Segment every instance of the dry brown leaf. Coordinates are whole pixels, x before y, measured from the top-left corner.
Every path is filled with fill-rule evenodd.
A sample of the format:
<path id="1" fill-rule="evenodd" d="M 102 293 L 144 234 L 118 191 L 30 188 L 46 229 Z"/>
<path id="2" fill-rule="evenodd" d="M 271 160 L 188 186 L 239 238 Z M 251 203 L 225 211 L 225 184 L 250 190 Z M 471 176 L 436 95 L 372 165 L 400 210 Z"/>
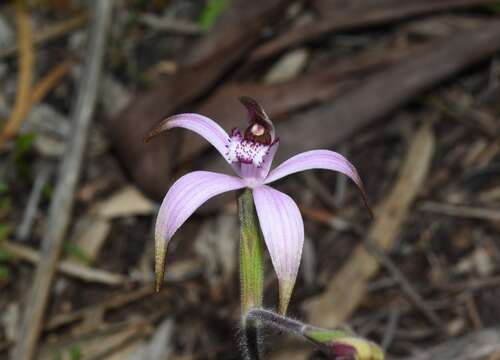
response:
<path id="1" fill-rule="evenodd" d="M 133 186 L 127 186 L 111 197 L 102 202 L 97 205 L 98 207 L 97 213 L 102 217 L 109 219 L 128 216 L 149 215 L 153 213 L 155 209 L 154 203 L 146 198 L 146 197 Z"/>
<path id="2" fill-rule="evenodd" d="M 78 220 L 73 236 L 74 241 L 79 249 L 92 259 L 97 257 L 111 229 L 111 220 L 121 217 L 151 215 L 155 210 L 155 206 L 153 202 L 146 198 L 134 186 L 126 186 L 110 197 L 103 200 L 93 206 L 89 213 Z"/>
<path id="3" fill-rule="evenodd" d="M 152 331 L 150 324 L 145 321 L 132 321 L 115 329 L 110 329 L 107 331 L 97 331 L 90 335 L 85 333 L 80 337 L 64 340 L 54 346 L 48 346 L 40 351 L 39 359 L 44 360 L 54 359 L 54 354 L 59 352 L 64 353 L 69 353 L 71 348 L 76 344 L 81 348 L 82 354 L 82 358 L 87 359 L 108 359 L 111 355 L 119 350 L 124 348 L 131 344 L 136 340 L 148 334 Z"/>
<path id="4" fill-rule="evenodd" d="M 300 49 L 295 49 L 283 55 L 271 68 L 266 75 L 264 81 L 269 84 L 292 80 L 304 69 L 310 56 L 310 52 L 303 48 L 298 48 Z"/>
<path id="5" fill-rule="evenodd" d="M 405 358 L 403 360 L 426 360 L 443 359 L 464 360 L 497 359 L 496 354 L 500 353 L 500 334 L 499 329 L 491 328 L 472 333 L 460 338 L 451 340 L 428 350 L 411 357 Z"/>

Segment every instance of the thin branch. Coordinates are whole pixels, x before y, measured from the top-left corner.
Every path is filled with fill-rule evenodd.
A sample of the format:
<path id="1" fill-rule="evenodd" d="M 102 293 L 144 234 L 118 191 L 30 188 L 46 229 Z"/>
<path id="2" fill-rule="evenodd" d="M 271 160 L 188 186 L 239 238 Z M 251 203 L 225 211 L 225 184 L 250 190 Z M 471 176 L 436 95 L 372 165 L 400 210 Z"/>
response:
<path id="1" fill-rule="evenodd" d="M 29 236 L 38 211 L 38 208 L 42 193 L 44 187 L 49 179 L 52 169 L 48 165 L 44 165 L 39 171 L 36 177 L 31 191 L 26 208 L 24 212 L 23 219 L 18 228 L 16 234 L 16 238 L 21 241 L 25 241 Z"/>
<path id="2" fill-rule="evenodd" d="M 151 14 L 141 14 L 138 20 L 143 24 L 148 26 L 156 30 L 173 33 L 189 35 L 198 35 L 202 32 L 200 28 L 197 24 L 185 21 L 182 21 L 163 17 L 159 17 Z"/>
<path id="3" fill-rule="evenodd" d="M 56 66 L 47 74 L 30 90 L 29 101 L 23 105 L 23 107 L 17 112 L 14 110 L 11 117 L 3 129 L 0 135 L 0 151 L 5 141 L 15 136 L 21 127 L 23 122 L 33 106 L 42 100 L 48 93 L 52 89 L 56 86 L 59 82 L 69 71 L 72 64 L 72 60 L 66 60 Z"/>
<path id="4" fill-rule="evenodd" d="M 76 16 L 51 25 L 46 28 L 42 29 L 34 34 L 34 45 L 36 46 L 56 39 L 76 29 L 82 27 L 86 23 L 88 19 L 88 15 L 84 13 Z M 17 44 L 12 46 L 0 49 L 0 59 L 14 55 L 21 49 Z"/>
<path id="5" fill-rule="evenodd" d="M 66 275 L 88 282 L 98 283 L 110 286 L 118 286 L 126 284 L 129 280 L 123 275 L 96 269 L 69 261 L 61 261 L 57 266 L 58 271 Z M 41 257 L 39 253 L 29 247 L 11 242 L 3 241 L 0 247 L 21 260 L 29 262 L 36 265 L 40 264 Z"/>
<path id="6" fill-rule="evenodd" d="M 13 110 L 8 121 L 0 134 L 0 150 L 2 149 L 5 142 L 8 139 L 15 133 L 30 107 L 33 76 L 34 57 L 33 48 L 33 34 L 30 17 L 24 1 L 20 0 L 15 3 L 16 19 L 19 40 L 18 40 L 20 51 L 17 90 L 17 94 Z"/>
<path id="7" fill-rule="evenodd" d="M 398 307 L 394 306 L 390 309 L 389 315 L 388 324 L 383 337 L 381 345 L 385 352 L 389 348 L 393 341 L 397 332 L 398 325 L 400 317 L 400 311 Z"/>
<path id="8" fill-rule="evenodd" d="M 73 60 L 66 60 L 55 66 L 51 71 L 50 71 L 34 86 L 33 91 L 31 95 L 31 106 L 32 106 L 39 102 L 46 96 L 49 91 L 55 87 L 64 76 L 68 73 L 71 68 L 73 64 Z"/>
<path id="9" fill-rule="evenodd" d="M 419 208 L 419 210 L 429 212 L 455 217 L 467 218 L 484 220 L 495 221 L 500 221 L 500 210 L 491 208 L 477 207 L 473 207 L 465 205 L 460 205 L 448 204 L 432 202 L 424 202 Z"/>
<path id="10" fill-rule="evenodd" d="M 67 151 L 60 167 L 59 179 L 50 208 L 47 229 L 42 240 L 41 256 L 45 259 L 38 264 L 32 289 L 28 297 L 28 302 L 24 317 L 20 327 L 19 340 L 14 351 L 14 359 L 29 360 L 33 358 L 37 342 L 41 332 L 44 312 L 49 299 L 50 290 L 61 251 L 63 242 L 69 223 L 74 200 L 74 193 L 77 183 L 86 142 L 88 137 L 91 118 L 95 105 L 99 80 L 105 49 L 107 30 L 111 17 L 112 0 L 93 2 L 93 16 L 89 27 L 90 31 L 89 49 L 81 83 L 78 91 L 77 100 L 74 110 L 71 136 L 68 140 Z"/>
<path id="11" fill-rule="evenodd" d="M 443 323 L 437 315 L 425 302 L 417 291 L 403 273 L 398 268 L 390 258 L 384 254 L 384 253 L 376 244 L 369 240 L 365 240 L 365 245 L 370 253 L 377 258 L 378 261 L 388 270 L 391 275 L 400 285 L 403 292 L 413 304 L 416 308 L 420 310 L 425 317 L 438 329 L 444 333 L 446 333 L 446 328 Z"/>

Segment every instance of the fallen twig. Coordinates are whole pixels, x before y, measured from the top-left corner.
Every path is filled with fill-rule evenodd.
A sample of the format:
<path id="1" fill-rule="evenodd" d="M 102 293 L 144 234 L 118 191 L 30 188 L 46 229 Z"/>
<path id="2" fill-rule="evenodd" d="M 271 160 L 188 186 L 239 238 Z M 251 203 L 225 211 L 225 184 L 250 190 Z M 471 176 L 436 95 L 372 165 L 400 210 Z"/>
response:
<path id="1" fill-rule="evenodd" d="M 49 165 L 44 165 L 38 172 L 35 179 L 23 217 L 23 218 L 16 232 L 16 238 L 21 241 L 25 241 L 29 236 L 38 211 L 38 208 L 42 193 L 42 191 L 48 180 L 52 169 Z"/>
<path id="2" fill-rule="evenodd" d="M 154 360 L 169 359 L 173 350 L 172 341 L 174 338 L 174 328 L 175 324 L 173 319 L 170 317 L 166 317 L 155 331 L 150 341 L 139 346 L 129 357 L 130 360 L 136 360 L 149 359 Z"/>
<path id="3" fill-rule="evenodd" d="M 500 286 L 500 276 L 495 276 L 491 277 L 481 278 L 457 282 L 447 282 L 434 286 L 440 289 L 448 291 L 461 292 L 472 292 L 480 290 L 486 288 L 491 288 Z"/>
<path id="4" fill-rule="evenodd" d="M 28 103 L 24 105 L 20 112 L 16 113 L 13 112 L 11 117 L 3 129 L 0 135 L 0 150 L 6 140 L 16 135 L 24 120 L 32 107 L 43 99 L 46 95 L 67 73 L 70 69 L 73 61 L 67 60 L 57 66 L 53 69 L 33 87 L 33 90 L 28 98 L 30 98 Z"/>
<path id="5" fill-rule="evenodd" d="M 151 14 L 143 14 L 139 16 L 139 21 L 145 25 L 157 30 L 174 33 L 180 34 L 193 35 L 199 35 L 202 31 L 198 25 L 194 23 L 166 18 L 162 18 Z"/>
<path id="6" fill-rule="evenodd" d="M 300 150 L 328 146 L 343 140 L 359 129 L 373 122 L 386 116 L 399 107 L 405 104 L 423 91 L 457 73 L 500 50 L 500 21 L 494 21 L 477 29 L 463 32 L 443 41 L 438 42 L 400 64 L 372 76 L 360 86 L 333 101 L 293 116 L 285 123 L 277 125 L 277 133 L 288 141 L 282 143 L 275 159 L 279 162 L 295 154 Z M 390 91 L 390 96 L 380 96 L 388 91 Z M 301 149 L 296 149 L 298 143 Z"/>
<path id="7" fill-rule="evenodd" d="M 99 76 L 104 55 L 107 31 L 111 15 L 112 0 L 104 1 L 94 2 L 93 16 L 90 28 L 90 39 L 87 60 L 78 93 L 76 105 L 74 111 L 71 136 L 68 140 L 67 151 L 61 165 L 59 178 L 50 208 L 47 229 L 42 240 L 42 246 L 41 255 L 44 260 L 38 264 L 32 290 L 29 294 L 27 306 L 18 337 L 19 340 L 14 351 L 14 358 L 21 360 L 29 360 L 33 358 L 35 349 L 42 327 L 43 314 L 48 301 L 50 289 L 60 254 L 64 238 L 69 222 L 74 198 L 73 194 L 76 187 L 85 145 L 89 132 L 90 122 L 96 99 Z"/>
<path id="8" fill-rule="evenodd" d="M 155 293 L 153 282 L 152 281 L 150 286 L 146 286 L 132 291 L 121 292 L 108 298 L 103 302 L 80 309 L 70 313 L 64 313 L 56 315 L 49 319 L 44 329 L 50 331 L 62 326 L 64 326 L 79 320 L 82 320 L 90 314 L 100 311 L 105 312 L 105 311 L 118 308 L 140 300 L 147 296 Z"/>
<path id="9" fill-rule="evenodd" d="M 369 239 L 365 243 L 369 252 L 376 257 L 379 262 L 388 270 L 391 275 L 399 284 L 404 293 L 415 307 L 420 310 L 425 317 L 438 329 L 443 333 L 446 333 L 446 329 L 443 323 L 434 311 L 427 305 L 418 292 L 405 276 L 392 261 L 389 257 L 385 255 L 383 251 Z"/>
<path id="10" fill-rule="evenodd" d="M 84 25 L 88 18 L 88 14 L 80 14 L 76 16 L 69 19 L 67 19 L 36 32 L 34 36 L 33 42 L 35 46 L 54 40 Z M 0 59 L 16 54 L 21 48 L 17 45 L 13 45 L 13 46 L 5 48 L 0 49 Z"/>
<path id="11" fill-rule="evenodd" d="M 325 17 L 324 20 L 317 21 L 311 24 L 301 26 L 286 32 L 282 35 L 256 49 L 250 57 L 250 61 L 259 61 L 274 55 L 278 54 L 288 48 L 297 46 L 308 41 L 315 40 L 320 37 L 336 31 L 345 31 L 364 28 L 371 26 L 400 21 L 406 18 L 437 12 L 477 6 L 495 2 L 492 0 L 425 0 L 427 1 L 409 2 L 395 1 L 394 7 L 383 4 L 381 8 L 367 6 L 367 10 L 361 12 L 357 9 L 346 14 L 342 12 Z"/>
<path id="12" fill-rule="evenodd" d="M 33 35 L 30 17 L 24 1 L 18 0 L 15 4 L 16 19 L 18 34 L 18 41 L 20 50 L 17 91 L 16 100 L 10 118 L 0 133 L 0 151 L 5 141 L 15 133 L 22 120 L 30 107 L 31 97 L 31 90 L 33 78 L 34 52 L 33 54 Z"/>
<path id="13" fill-rule="evenodd" d="M 500 330 L 495 328 L 490 328 L 467 335 L 461 338 L 449 341 L 414 356 L 403 359 L 406 360 L 435 360 L 433 359 L 474 360 L 485 359 L 487 356 L 500 351 Z"/>
<path id="14" fill-rule="evenodd" d="M 129 280 L 128 278 L 120 274 L 111 273 L 107 271 L 95 269 L 88 266 L 82 265 L 69 261 L 62 261 L 57 265 L 57 269 L 64 274 L 87 282 L 98 283 L 110 286 L 118 286 L 126 284 Z M 18 259 L 37 265 L 41 262 L 41 255 L 35 250 L 29 247 L 11 242 L 3 241 L 0 247 L 12 254 Z"/>
<path id="15" fill-rule="evenodd" d="M 475 330 L 480 330 L 484 328 L 482 320 L 476 304 L 472 295 L 466 297 L 465 302 L 466 309 L 469 316 L 469 318 Z"/>
<path id="16" fill-rule="evenodd" d="M 354 231 L 359 235 L 363 233 L 363 227 L 357 226 L 347 219 L 343 218 L 337 214 L 321 208 L 313 208 L 301 204 L 299 207 L 301 212 L 305 218 L 311 219 L 311 220 L 325 225 L 331 228 L 336 231 Z"/>
<path id="17" fill-rule="evenodd" d="M 390 346 L 394 339 L 397 332 L 398 325 L 400 317 L 400 311 L 398 307 L 395 306 L 391 308 L 388 318 L 388 324 L 386 330 L 384 331 L 384 335 L 381 343 L 381 347 L 386 351 Z"/>
<path id="18" fill-rule="evenodd" d="M 110 355 L 118 350 L 135 341 L 144 338 L 152 333 L 153 329 L 152 325 L 153 321 L 142 316 L 138 316 L 140 317 L 128 319 L 118 323 L 106 323 L 96 324 L 75 334 L 69 334 L 59 339 L 55 342 L 44 344 L 37 355 L 37 359 L 44 360 L 50 360 L 54 359 L 54 354 L 62 352 L 66 352 L 76 345 L 81 346 L 84 350 L 84 358 L 91 360 L 100 360 L 113 358 Z"/>
<path id="19" fill-rule="evenodd" d="M 74 61 L 70 60 L 66 60 L 56 66 L 48 73 L 34 86 L 32 95 L 31 96 L 31 105 L 34 105 L 42 100 L 49 91 L 68 73 Z"/>
<path id="20" fill-rule="evenodd" d="M 500 221 L 500 209 L 479 207 L 475 207 L 464 205 L 460 205 L 448 204 L 433 202 L 428 201 L 421 204 L 418 210 L 435 213 L 455 217 L 478 219 L 492 221 Z"/>

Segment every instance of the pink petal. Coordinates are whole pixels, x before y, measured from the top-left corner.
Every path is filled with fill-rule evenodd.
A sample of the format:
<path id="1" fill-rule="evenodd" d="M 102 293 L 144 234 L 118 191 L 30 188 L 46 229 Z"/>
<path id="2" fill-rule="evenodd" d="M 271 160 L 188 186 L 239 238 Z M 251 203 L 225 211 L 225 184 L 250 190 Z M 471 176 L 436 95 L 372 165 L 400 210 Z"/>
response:
<path id="1" fill-rule="evenodd" d="M 262 232 L 275 270 L 279 281 L 280 293 L 280 312 L 284 314 L 286 311 L 296 279 L 300 263 L 304 239 L 304 227 L 302 218 L 298 208 L 294 201 L 287 195 L 276 190 L 268 186 L 264 185 L 254 189 L 253 192 L 255 204 Z"/>
<path id="2" fill-rule="evenodd" d="M 267 154 L 265 155 L 264 160 L 262 164 L 260 169 L 262 178 L 266 178 L 268 175 L 275 155 L 278 149 L 279 145 L 279 139 L 276 139 L 271 146 Z"/>
<path id="3" fill-rule="evenodd" d="M 363 200 L 368 209 L 367 198 L 365 193 L 363 184 L 355 167 L 342 155 L 333 151 L 327 150 L 314 150 L 298 154 L 287 160 L 271 171 L 265 181 L 265 185 L 282 178 L 293 173 L 299 172 L 312 169 L 323 169 L 336 171 L 344 174 L 354 181 L 361 193 L 363 198 Z"/>
<path id="4" fill-rule="evenodd" d="M 204 202 L 213 197 L 224 192 L 243 188 L 245 186 L 242 180 L 232 176 L 205 171 L 196 171 L 187 174 L 176 181 L 169 190 L 162 202 L 156 222 L 155 237 L 157 288 L 162 284 L 166 252 L 168 243 L 177 230 Z"/>
<path id="5" fill-rule="evenodd" d="M 227 160 L 226 154 L 227 155 L 229 143 L 229 136 L 221 126 L 209 118 L 199 114 L 191 113 L 186 113 L 173 116 L 165 119 L 159 123 L 156 128 L 149 133 L 145 140 L 147 142 L 153 137 L 164 131 L 178 127 L 184 128 L 195 132 L 204 138 L 216 148 L 223 156 Z"/>

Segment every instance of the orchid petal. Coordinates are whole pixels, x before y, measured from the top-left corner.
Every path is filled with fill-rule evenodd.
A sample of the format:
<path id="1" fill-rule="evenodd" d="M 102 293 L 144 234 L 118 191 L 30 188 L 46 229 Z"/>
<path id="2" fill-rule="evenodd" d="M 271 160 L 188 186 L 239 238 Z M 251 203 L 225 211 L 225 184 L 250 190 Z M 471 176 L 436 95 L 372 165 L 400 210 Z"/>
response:
<path id="1" fill-rule="evenodd" d="M 196 171 L 187 174 L 176 181 L 169 190 L 162 203 L 156 221 L 155 236 L 156 262 L 155 266 L 157 291 L 161 285 L 163 278 L 167 245 L 174 234 L 183 223 L 205 202 L 209 199 L 215 196 L 228 191 L 240 189 L 245 186 L 242 180 L 236 177 L 205 171 Z"/>
<path id="2" fill-rule="evenodd" d="M 204 138 L 215 147 L 228 162 L 226 155 L 228 151 L 229 141 L 229 136 L 223 128 L 211 119 L 202 115 L 193 113 L 184 113 L 186 114 L 181 114 L 170 117 L 163 120 L 149 133 L 145 140 L 147 143 L 150 139 L 164 131 L 178 127 L 187 129 L 197 133 Z"/>
<path id="3" fill-rule="evenodd" d="M 268 186 L 264 185 L 258 187 L 253 190 L 255 205 L 261 228 L 275 270 L 279 281 L 280 295 L 280 313 L 285 313 L 291 296 L 296 279 L 300 263 L 304 239 L 304 227 L 302 218 L 298 208 L 294 201 L 287 195 Z"/>
<path id="4" fill-rule="evenodd" d="M 336 152 L 328 150 L 312 150 L 294 156 L 281 164 L 270 172 L 264 183 L 267 184 L 271 183 L 293 173 L 299 172 L 312 169 L 323 169 L 336 171 L 344 174 L 350 178 L 356 184 L 362 195 L 364 202 L 368 209 L 370 209 L 367 203 L 367 198 L 362 181 L 355 167 L 343 156 Z"/>
<path id="5" fill-rule="evenodd" d="M 262 164 L 260 170 L 260 176 L 265 179 L 268 175 L 275 155 L 278 149 L 279 145 L 279 139 L 276 139 L 270 147 L 268 152 L 265 156 Z"/>

